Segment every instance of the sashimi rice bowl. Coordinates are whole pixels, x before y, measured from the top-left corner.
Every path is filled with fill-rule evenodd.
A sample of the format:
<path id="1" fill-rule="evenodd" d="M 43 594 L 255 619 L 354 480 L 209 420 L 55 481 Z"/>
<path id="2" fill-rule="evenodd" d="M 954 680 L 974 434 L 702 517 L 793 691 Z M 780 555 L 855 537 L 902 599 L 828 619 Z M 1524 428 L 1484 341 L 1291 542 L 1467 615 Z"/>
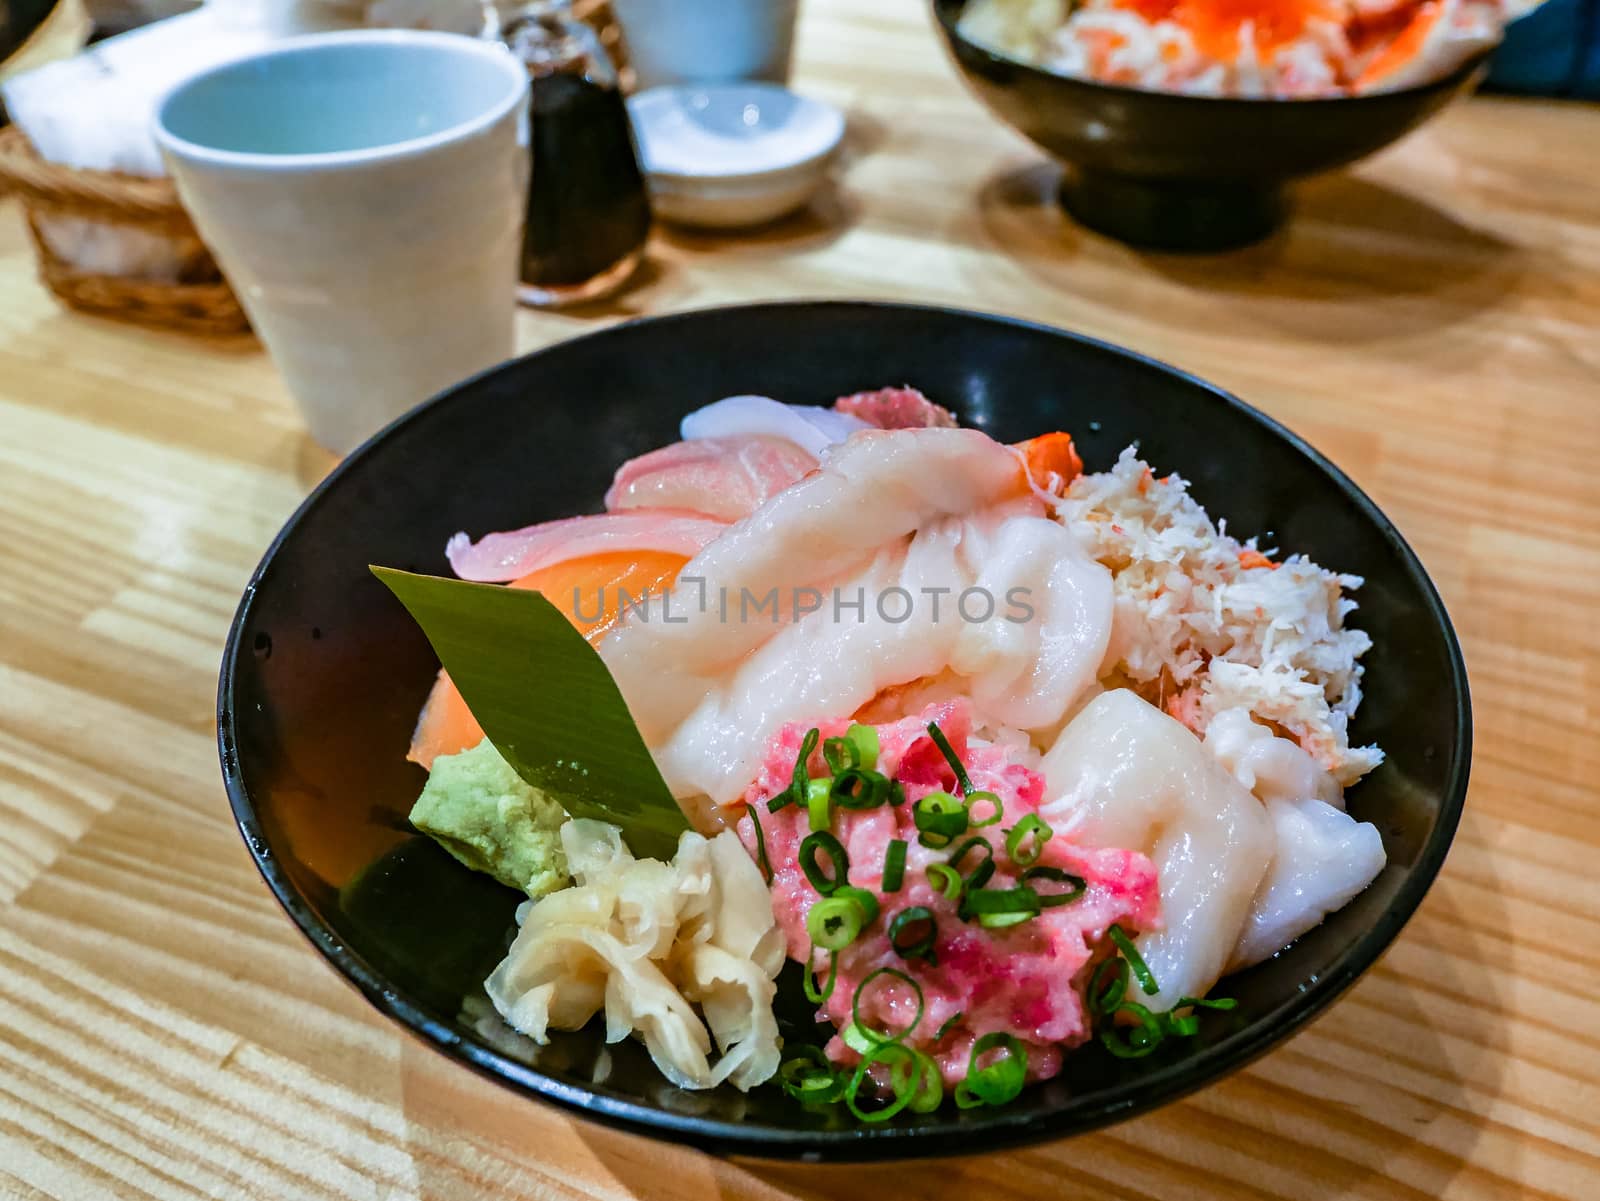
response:
<path id="1" fill-rule="evenodd" d="M 1441 79 L 1501 40 L 1507 24 L 1531 11 L 1539 0 L 968 0 L 957 27 L 962 36 L 997 53 L 1062 75 L 1108 84 L 1201 96 L 1270 99 L 1304 99 L 1365 95 L 1411 88 Z"/>
<path id="2" fill-rule="evenodd" d="M 682 420 L 681 439 L 619 464 L 601 511 L 505 531 L 463 530 L 444 548 L 456 580 L 374 568 L 421 625 L 443 663 L 405 754 L 429 773 L 409 821 L 462 863 L 523 894 L 515 931 L 466 1022 L 536 1044 L 596 1022 L 611 1043 L 637 1039 L 671 1089 L 782 1092 L 796 1106 L 865 1128 L 940 1112 L 1003 1109 L 1042 1080 L 1072 1080 L 1080 1056 L 1182 1056 L 1208 1025 L 1230 1021 L 1229 975 L 1273 957 L 1359 895 L 1386 865 L 1380 831 L 1346 812 L 1344 794 L 1384 761 L 1380 746 L 1351 744 L 1370 638 L 1350 621 L 1362 579 L 1285 547 L 1237 539 L 1190 495 L 1186 481 L 1129 445 L 1105 471 L 1086 471 L 1070 431 L 1042 429 L 1020 444 L 996 441 L 913 388 L 889 385 L 812 407 L 754 395 L 714 400 Z"/>

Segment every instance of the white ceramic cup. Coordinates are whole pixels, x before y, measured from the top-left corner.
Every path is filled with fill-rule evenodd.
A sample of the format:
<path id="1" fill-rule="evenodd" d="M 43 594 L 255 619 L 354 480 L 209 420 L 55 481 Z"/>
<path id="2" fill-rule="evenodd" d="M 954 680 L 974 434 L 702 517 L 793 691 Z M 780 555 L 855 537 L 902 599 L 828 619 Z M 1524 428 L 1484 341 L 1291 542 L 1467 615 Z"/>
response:
<path id="1" fill-rule="evenodd" d="M 221 65 L 181 83 L 158 104 L 154 131 L 184 202 L 276 363 L 317 441 L 343 454 L 409 407 L 512 354 L 519 248 L 527 194 L 526 71 L 505 48 L 458 35 L 407 31 L 352 31 L 289 39 L 261 53 Z"/>
<path id="2" fill-rule="evenodd" d="M 622 27 L 630 63 L 636 74 L 636 90 L 683 82 L 725 82 L 750 79 L 786 84 L 789 75 L 794 32 L 799 0 L 613 0 L 612 6 Z"/>

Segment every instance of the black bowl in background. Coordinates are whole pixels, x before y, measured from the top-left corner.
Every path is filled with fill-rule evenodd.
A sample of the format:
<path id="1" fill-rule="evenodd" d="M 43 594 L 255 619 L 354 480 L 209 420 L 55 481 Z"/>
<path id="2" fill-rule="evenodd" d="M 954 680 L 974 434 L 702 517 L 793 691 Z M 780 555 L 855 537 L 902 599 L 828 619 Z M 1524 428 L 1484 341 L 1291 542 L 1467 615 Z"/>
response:
<path id="1" fill-rule="evenodd" d="M 956 27 L 966 0 L 932 0 L 938 24 L 963 77 L 992 112 L 1067 165 L 1060 196 L 1067 210 L 1086 227 L 1152 250 L 1220 251 L 1254 242 L 1272 232 L 1286 212 L 1286 182 L 1353 162 L 1394 142 L 1482 80 L 1490 51 L 1481 52 L 1446 76 L 1413 88 L 1353 97 L 1285 100 L 1199 97 L 1113 85 L 1070 77 L 1009 58 L 964 38 Z"/>
<path id="2" fill-rule="evenodd" d="M 223 771 L 236 819 L 268 885 L 316 948 L 380 1009 L 450 1057 L 520 1092 L 617 1126 L 726 1153 L 859 1160 L 986 1151 L 1086 1130 L 1167 1102 L 1233 1071 L 1297 1031 L 1374 962 L 1412 914 L 1443 860 L 1461 812 L 1471 749 L 1465 670 L 1444 609 L 1415 556 L 1377 508 L 1330 463 L 1270 419 L 1212 386 L 1148 359 L 1057 330 L 988 316 L 896 305 L 821 303 L 732 308 L 639 321 L 570 341 L 487 372 L 404 416 L 345 459 L 284 527 L 249 584 L 230 633 L 220 681 L 218 724 Z M 482 994 L 481 980 L 504 950 L 519 895 L 467 870 L 408 828 L 405 817 L 425 778 L 403 755 L 437 663 L 420 631 L 368 569 L 369 562 L 445 574 L 445 540 L 596 509 L 620 461 L 674 439 L 681 414 L 721 395 L 755 392 L 813 404 L 889 382 L 914 384 L 996 437 L 1012 441 L 1055 428 L 1072 430 L 1090 469 L 1103 469 L 1133 440 L 1153 464 L 1190 477 L 1196 496 L 1235 531 L 1367 577 L 1357 621 L 1375 640 L 1354 739 L 1382 743 L 1389 760 L 1349 795 L 1351 811 L 1381 829 L 1390 862 L 1369 890 L 1278 957 L 1225 982 L 1238 1011 L 1211 1015 L 1192 1047 L 1121 1062 L 1092 1044 L 1071 1054 L 1067 1072 L 1002 1109 L 901 1116 L 875 1128 L 801 1108 L 775 1088 L 686 1094 L 665 1083 L 633 1040 L 605 1049 L 595 1025 L 539 1048 L 500 1025 Z"/>

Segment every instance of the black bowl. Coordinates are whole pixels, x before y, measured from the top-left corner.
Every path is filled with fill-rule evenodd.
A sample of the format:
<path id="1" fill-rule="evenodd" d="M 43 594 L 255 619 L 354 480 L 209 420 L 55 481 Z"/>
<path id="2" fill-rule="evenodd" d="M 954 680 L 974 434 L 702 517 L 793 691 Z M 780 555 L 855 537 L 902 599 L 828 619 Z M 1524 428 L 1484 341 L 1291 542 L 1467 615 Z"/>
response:
<path id="1" fill-rule="evenodd" d="M 1089 1129 L 1169 1101 L 1236 1069 L 1297 1031 L 1374 962 L 1413 912 L 1442 862 L 1459 817 L 1469 769 L 1470 721 L 1465 671 L 1446 613 L 1416 558 L 1380 511 L 1338 470 L 1280 425 L 1212 386 L 1148 359 L 1050 328 L 975 314 L 892 305 L 814 303 L 735 308 L 638 321 L 558 345 L 491 371 L 412 411 L 350 455 L 307 500 L 266 553 L 235 616 L 221 673 L 218 722 L 222 767 L 237 821 L 268 885 L 317 949 L 379 1008 L 444 1053 L 517 1091 L 614 1125 L 722 1152 L 781 1157 L 874 1159 L 989 1150 Z M 1243 534 L 1366 576 L 1358 619 L 1375 641 L 1354 738 L 1383 744 L 1389 760 L 1350 794 L 1351 811 L 1381 829 L 1390 862 L 1369 890 L 1285 953 L 1225 982 L 1240 1008 L 1209 1023 L 1191 1049 L 1120 1062 L 1093 1045 L 1071 1054 L 1067 1073 L 1000 1110 L 910 1115 L 874 1128 L 803 1110 L 776 1089 L 685 1094 L 667 1085 L 632 1040 L 605 1050 L 597 1029 L 559 1036 L 544 1050 L 510 1033 L 488 1010 L 479 983 L 504 949 L 518 895 L 461 867 L 405 823 L 424 776 L 402 756 L 437 663 L 421 633 L 367 568 L 369 562 L 445 574 L 445 539 L 596 509 L 617 463 L 674 438 L 681 414 L 723 394 L 759 392 L 808 403 L 891 382 L 917 385 L 996 437 L 1013 441 L 1055 427 L 1072 430 L 1091 469 L 1103 469 L 1135 439 L 1151 462 L 1191 478 L 1196 496 Z"/>
<path id="2" fill-rule="evenodd" d="M 1060 196 L 1069 213 L 1088 227 L 1135 245 L 1168 250 L 1223 250 L 1257 241 L 1277 227 L 1286 210 L 1285 184 L 1292 179 L 1348 164 L 1391 144 L 1476 85 L 1487 71 L 1487 50 L 1436 81 L 1407 89 L 1354 97 L 1278 100 L 1198 97 L 1105 84 L 1066 76 L 1008 58 L 962 37 L 956 25 L 967 0 L 933 0 L 937 22 L 965 80 L 996 115 L 1067 165 Z"/>

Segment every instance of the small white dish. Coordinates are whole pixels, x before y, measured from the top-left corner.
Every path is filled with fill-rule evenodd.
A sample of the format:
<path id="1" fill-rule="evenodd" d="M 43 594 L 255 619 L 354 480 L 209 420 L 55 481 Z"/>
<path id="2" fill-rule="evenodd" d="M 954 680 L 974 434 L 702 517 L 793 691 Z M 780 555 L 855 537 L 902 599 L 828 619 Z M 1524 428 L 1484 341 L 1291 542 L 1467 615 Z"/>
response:
<path id="1" fill-rule="evenodd" d="M 770 222 L 804 205 L 825 180 L 830 160 L 845 136 L 845 118 L 837 109 L 769 83 L 741 82 L 725 84 L 677 85 L 651 89 L 631 97 L 629 107 L 656 214 L 667 220 L 700 227 L 735 228 Z"/>

